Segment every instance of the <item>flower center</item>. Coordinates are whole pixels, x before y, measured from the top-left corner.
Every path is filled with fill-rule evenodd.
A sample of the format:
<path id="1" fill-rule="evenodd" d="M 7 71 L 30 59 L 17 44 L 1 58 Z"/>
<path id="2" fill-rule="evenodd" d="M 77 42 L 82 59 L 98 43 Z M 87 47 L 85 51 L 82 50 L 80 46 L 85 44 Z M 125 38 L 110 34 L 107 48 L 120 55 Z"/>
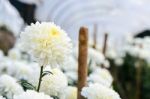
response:
<path id="1" fill-rule="evenodd" d="M 54 27 L 50 29 L 52 30 L 50 31 L 52 36 L 56 36 L 54 37 L 59 36 L 59 30 L 58 32 L 57 28 Z"/>

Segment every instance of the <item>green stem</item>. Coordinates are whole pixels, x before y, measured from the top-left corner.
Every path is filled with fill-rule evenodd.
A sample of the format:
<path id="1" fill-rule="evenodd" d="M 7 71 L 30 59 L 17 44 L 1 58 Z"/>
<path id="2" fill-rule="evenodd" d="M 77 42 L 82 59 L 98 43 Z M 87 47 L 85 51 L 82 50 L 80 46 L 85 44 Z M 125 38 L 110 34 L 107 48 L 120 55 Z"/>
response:
<path id="1" fill-rule="evenodd" d="M 38 85 L 37 92 L 39 92 L 41 84 L 42 79 L 43 67 L 44 66 L 41 66 L 40 73 L 39 81 Z"/>

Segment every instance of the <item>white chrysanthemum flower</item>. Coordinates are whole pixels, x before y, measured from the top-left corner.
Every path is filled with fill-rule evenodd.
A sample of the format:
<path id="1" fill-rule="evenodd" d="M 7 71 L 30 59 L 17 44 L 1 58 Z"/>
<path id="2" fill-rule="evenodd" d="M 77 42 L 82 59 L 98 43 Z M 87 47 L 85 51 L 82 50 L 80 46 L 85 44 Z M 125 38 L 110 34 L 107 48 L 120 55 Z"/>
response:
<path id="1" fill-rule="evenodd" d="M 103 65 L 105 68 L 109 68 L 110 66 L 110 64 L 108 60 L 105 60 L 103 63 Z"/>
<path id="2" fill-rule="evenodd" d="M 4 54 L 2 50 L 0 50 L 0 59 L 4 57 Z"/>
<path id="3" fill-rule="evenodd" d="M 107 57 L 111 59 L 116 59 L 118 56 L 117 52 L 113 49 L 111 47 L 108 51 L 107 49 L 106 56 Z"/>
<path id="4" fill-rule="evenodd" d="M 115 59 L 115 63 L 117 66 L 121 66 L 123 64 L 124 60 L 121 58 L 117 58 Z"/>
<path id="5" fill-rule="evenodd" d="M 72 56 L 71 56 L 67 58 L 69 59 L 65 62 L 65 64 L 60 66 L 62 70 L 66 72 L 71 71 L 77 71 L 78 67 L 78 64 L 76 59 Z"/>
<path id="6" fill-rule="evenodd" d="M 7 99 L 12 99 L 13 95 L 17 95 L 22 93 L 23 92 L 23 88 L 17 83 L 16 79 L 13 78 L 7 75 L 4 75 L 0 76 L 0 94 L 3 96 L 7 97 Z"/>
<path id="7" fill-rule="evenodd" d="M 27 52 L 33 56 L 37 62 L 41 64 L 39 65 L 46 66 L 48 64 L 52 65 L 53 66 L 57 66 L 59 64 L 63 64 L 63 63 L 67 58 L 68 56 L 71 52 L 72 45 L 71 40 L 67 35 L 67 33 L 53 23 L 44 22 L 42 23 L 37 22 L 36 24 L 32 24 L 26 28 L 25 27 L 25 31 L 21 33 L 21 36 L 20 41 L 21 41 L 23 46 L 23 50 Z"/>
<path id="8" fill-rule="evenodd" d="M 13 74 L 15 69 L 12 65 L 13 64 L 12 61 L 11 62 L 8 58 L 4 57 L 2 58 L 4 59 L 0 60 L 0 74 Z"/>
<path id="9" fill-rule="evenodd" d="M 38 82 L 40 71 L 40 70 L 39 66 L 34 67 L 36 68 L 31 68 L 33 67 L 31 66 L 35 64 L 22 62 L 21 61 L 17 61 L 13 64 L 16 65 L 14 67 L 16 68 L 15 72 L 13 76 L 19 80 L 23 79 L 28 81 L 29 82 L 33 84 L 37 84 Z"/>
<path id="10" fill-rule="evenodd" d="M 59 96 L 62 92 L 63 94 L 64 88 L 66 88 L 68 83 L 67 84 L 67 79 L 65 75 L 64 76 L 63 72 L 62 72 L 58 69 L 56 68 L 49 71 L 53 74 L 51 74 L 45 75 L 42 79 L 40 90 L 40 91 L 52 96 Z"/>
<path id="11" fill-rule="evenodd" d="M 105 62 L 105 58 L 103 54 L 100 52 L 99 52 L 96 50 L 92 48 L 89 48 L 88 51 L 88 57 L 89 61 L 92 60 L 92 62 L 96 63 L 97 64 L 103 64 Z"/>
<path id="12" fill-rule="evenodd" d="M 14 95 L 14 98 L 12 99 L 54 99 L 50 97 L 51 96 L 46 95 L 43 93 L 39 93 L 35 91 L 31 90 L 27 90 L 27 91 L 19 95 Z"/>
<path id="13" fill-rule="evenodd" d="M 93 73 L 92 72 L 88 78 L 88 81 L 95 83 L 99 83 L 105 86 L 110 87 L 111 87 L 113 80 L 113 79 L 109 71 L 106 69 L 100 68 L 99 68 L 95 69 L 95 71 Z"/>
<path id="14" fill-rule="evenodd" d="M 68 83 L 71 84 L 71 85 L 76 83 L 78 78 L 78 76 L 77 71 L 67 71 L 69 72 L 65 72 L 65 74 L 68 80 Z"/>
<path id="15" fill-rule="evenodd" d="M 89 85 L 89 87 L 85 87 L 83 88 L 81 93 L 82 95 L 83 96 L 88 99 L 121 99 L 119 95 L 117 94 L 119 93 L 117 93 L 113 90 L 107 87 L 103 86 L 99 84 L 93 84 Z"/>
<path id="16" fill-rule="evenodd" d="M 29 82 L 35 86 L 38 85 L 40 72 L 40 68 L 38 64 L 36 63 L 32 63 L 32 62 L 27 65 L 30 67 L 31 67 L 32 72 L 31 70 L 32 73 L 27 79 Z M 34 75 L 33 76 L 33 74 L 34 74 Z"/>
<path id="17" fill-rule="evenodd" d="M 27 63 L 26 61 L 18 60 L 14 60 L 8 57 L 4 57 L 1 61 L 0 59 L 0 74 L 6 74 L 10 75 L 18 80 L 19 80 L 23 79 L 26 80 L 34 85 L 37 85 L 39 79 L 40 69 L 39 65 L 36 63 Z"/>
<path id="18" fill-rule="evenodd" d="M 14 48 L 14 49 L 9 50 L 8 55 L 9 58 L 16 60 L 20 60 L 21 58 L 21 54 L 20 50 Z"/>
<path id="19" fill-rule="evenodd" d="M 0 99 L 7 99 L 5 98 L 1 96 L 0 95 Z"/>
<path id="20" fill-rule="evenodd" d="M 65 99 L 77 99 L 77 87 L 68 86 L 65 91 L 64 96 L 65 94 Z"/>

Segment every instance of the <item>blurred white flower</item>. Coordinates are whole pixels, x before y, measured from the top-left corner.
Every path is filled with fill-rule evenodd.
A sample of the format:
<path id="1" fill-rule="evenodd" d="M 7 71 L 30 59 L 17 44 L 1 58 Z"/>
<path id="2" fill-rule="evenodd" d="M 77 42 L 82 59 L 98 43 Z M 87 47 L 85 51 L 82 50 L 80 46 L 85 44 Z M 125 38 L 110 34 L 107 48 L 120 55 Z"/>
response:
<path id="1" fill-rule="evenodd" d="M 62 92 L 63 94 L 64 88 L 66 88 L 68 84 L 66 76 L 62 73 L 64 72 L 60 72 L 62 71 L 56 68 L 55 69 L 47 70 L 44 71 L 49 71 L 53 74 L 48 74 L 43 77 L 42 80 L 40 90 L 40 92 L 43 92 L 47 94 L 53 96 L 57 96 L 58 98 L 60 94 L 61 95 Z"/>
<path id="2" fill-rule="evenodd" d="M 12 99 L 54 99 L 50 97 L 51 96 L 46 95 L 43 93 L 39 93 L 35 91 L 31 90 L 27 90 L 27 91 L 19 95 L 14 95 L 14 98 Z"/>
<path id="3" fill-rule="evenodd" d="M 4 54 L 2 50 L 0 50 L 0 59 L 4 57 Z"/>
<path id="4" fill-rule="evenodd" d="M 111 87 L 113 80 L 113 79 L 110 73 L 107 69 L 100 68 L 96 68 L 98 69 L 95 69 L 95 71 L 89 75 L 88 80 L 89 81 L 95 83 L 99 83 L 105 86 L 110 87 Z"/>
<path id="5" fill-rule="evenodd" d="M 14 48 L 10 50 L 9 49 L 8 56 L 10 58 L 16 60 L 20 60 L 21 58 L 21 54 L 20 50 Z"/>
<path id="6" fill-rule="evenodd" d="M 109 68 L 110 66 L 110 64 L 108 60 L 104 60 L 103 65 L 105 68 Z"/>
<path id="7" fill-rule="evenodd" d="M 121 99 L 119 95 L 117 94 L 119 93 L 117 93 L 113 90 L 104 86 L 103 86 L 99 84 L 93 84 L 89 85 L 89 87 L 85 87 L 83 88 L 81 93 L 82 95 L 83 96 L 88 99 Z"/>
<path id="8" fill-rule="evenodd" d="M 17 95 L 22 93 L 23 92 L 23 88 L 17 83 L 16 79 L 15 79 L 8 75 L 4 75 L 0 76 L 0 94 L 3 96 L 7 97 L 7 99 L 12 99 L 13 95 Z"/>
<path id="9" fill-rule="evenodd" d="M 72 46 L 71 39 L 68 37 L 66 32 L 62 30 L 59 26 L 57 26 L 53 23 L 44 22 L 42 23 L 36 22 L 35 24 L 31 24 L 31 26 L 27 26 L 25 29 L 25 31 L 21 33 L 21 35 L 20 40 L 23 46 L 23 48 L 22 49 L 27 52 L 34 57 L 37 62 L 42 66 L 45 66 L 49 64 L 52 66 L 57 66 L 59 64 L 63 64 L 65 60 L 67 60 L 68 55 L 70 55 Z"/>
<path id="10" fill-rule="evenodd" d="M 150 57 L 150 49 L 146 50 L 148 49 L 141 49 L 139 54 L 139 58 L 144 59 L 146 59 Z"/>
<path id="11" fill-rule="evenodd" d="M 31 63 L 27 63 L 19 61 L 17 62 L 14 63 L 15 66 L 14 67 L 16 68 L 15 72 L 13 76 L 19 80 L 23 79 L 26 80 L 31 83 L 35 85 L 38 83 L 40 69 L 39 66 L 36 66 L 33 70 L 32 65 L 35 65 Z"/>
<path id="12" fill-rule="evenodd" d="M 5 98 L 1 96 L 0 95 L 0 99 L 7 99 Z"/>
<path id="13" fill-rule="evenodd" d="M 99 52 L 96 50 L 92 48 L 89 48 L 88 51 L 88 56 L 89 60 L 91 60 L 95 62 L 97 64 L 102 64 L 105 60 L 105 59 L 104 55 L 100 52 Z"/>
<path id="14" fill-rule="evenodd" d="M 64 65 L 61 65 L 60 68 L 64 71 L 66 72 L 71 71 L 77 71 L 78 67 L 78 64 L 76 59 L 72 56 L 68 57 L 68 59 L 69 60 L 65 61 Z"/>
<path id="15" fill-rule="evenodd" d="M 125 51 L 126 52 L 132 56 L 137 57 L 138 57 L 140 50 L 140 49 L 141 48 L 137 47 L 131 45 L 127 45 L 127 47 L 126 45 L 124 49 Z"/>
<path id="16" fill-rule="evenodd" d="M 123 59 L 121 58 L 117 58 L 115 59 L 115 63 L 117 66 L 121 66 L 123 63 Z"/>
<path id="17" fill-rule="evenodd" d="M 0 72 L 1 76 L 3 74 L 7 74 L 17 79 L 17 80 L 21 80 L 22 79 L 26 80 L 34 85 L 37 85 L 39 78 L 40 68 L 38 64 L 38 63 L 31 62 L 27 62 L 27 61 L 21 59 L 19 60 L 15 60 L 9 57 L 6 56 L 1 59 L 0 60 Z"/>
<path id="18" fill-rule="evenodd" d="M 106 56 L 107 57 L 111 59 L 114 59 L 118 57 L 118 55 L 116 51 L 114 49 L 110 48 L 109 49 L 108 51 L 107 49 Z"/>
<path id="19" fill-rule="evenodd" d="M 67 71 L 66 73 L 65 71 L 66 78 L 67 76 L 68 82 L 69 84 L 73 84 L 77 82 L 78 76 L 77 71 Z"/>
<path id="20" fill-rule="evenodd" d="M 2 61 L 1 59 L 0 62 L 0 74 L 13 74 L 15 70 L 15 68 L 11 65 L 13 64 L 11 60 L 9 58 L 3 57 Z"/>
<path id="21" fill-rule="evenodd" d="M 77 99 L 77 87 L 69 86 L 65 89 L 65 91 L 64 96 L 65 94 L 65 99 Z"/>

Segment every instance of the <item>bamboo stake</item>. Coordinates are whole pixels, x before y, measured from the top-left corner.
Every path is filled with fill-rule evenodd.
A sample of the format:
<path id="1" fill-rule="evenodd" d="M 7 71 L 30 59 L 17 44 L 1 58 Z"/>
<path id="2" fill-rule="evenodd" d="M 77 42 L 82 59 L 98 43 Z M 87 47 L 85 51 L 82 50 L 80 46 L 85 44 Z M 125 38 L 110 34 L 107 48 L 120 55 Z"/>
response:
<path id="1" fill-rule="evenodd" d="M 81 91 L 84 86 L 86 86 L 87 78 L 87 70 L 88 72 L 87 65 L 87 61 L 88 47 L 88 29 L 84 27 L 81 27 L 79 33 L 79 50 L 78 65 L 78 99 L 86 99 L 82 96 L 81 95 Z"/>
<path id="2" fill-rule="evenodd" d="M 104 38 L 104 40 L 102 52 L 104 55 L 105 56 L 107 48 L 108 35 L 109 34 L 105 33 Z"/>
<path id="3" fill-rule="evenodd" d="M 94 24 L 94 28 L 93 37 L 93 48 L 96 49 L 97 41 L 97 24 Z"/>

